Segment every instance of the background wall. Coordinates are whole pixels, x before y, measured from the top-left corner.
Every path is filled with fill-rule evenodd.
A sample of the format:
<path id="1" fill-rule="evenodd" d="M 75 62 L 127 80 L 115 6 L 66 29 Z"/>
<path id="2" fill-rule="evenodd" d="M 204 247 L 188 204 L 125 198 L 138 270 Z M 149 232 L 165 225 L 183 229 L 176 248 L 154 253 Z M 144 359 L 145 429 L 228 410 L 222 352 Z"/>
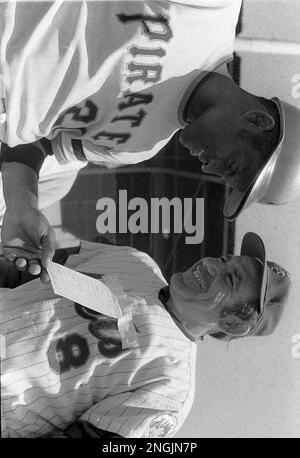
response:
<path id="1" fill-rule="evenodd" d="M 275 334 L 266 338 L 247 339 L 232 343 L 228 346 L 207 338 L 199 347 L 198 354 L 196 400 L 192 412 L 180 432 L 179 437 L 234 437 L 267 438 L 282 437 L 287 438 L 300 437 L 300 352 L 296 353 L 292 340 L 293 336 L 300 334 L 300 199 L 291 204 L 276 208 L 254 205 L 239 218 L 236 229 L 236 251 L 238 251 L 243 234 L 248 231 L 256 231 L 264 240 L 269 258 L 281 264 L 291 272 L 293 279 L 293 287 L 284 317 Z M 265 97 L 277 95 L 300 108 L 300 89 L 298 99 L 295 88 L 295 81 L 298 74 L 300 82 L 300 56 L 242 54 L 241 85 L 246 90 Z M 289 1 L 281 0 L 249 0 L 244 2 L 243 29 L 241 36 L 295 41 L 300 42 L 300 0 Z"/>

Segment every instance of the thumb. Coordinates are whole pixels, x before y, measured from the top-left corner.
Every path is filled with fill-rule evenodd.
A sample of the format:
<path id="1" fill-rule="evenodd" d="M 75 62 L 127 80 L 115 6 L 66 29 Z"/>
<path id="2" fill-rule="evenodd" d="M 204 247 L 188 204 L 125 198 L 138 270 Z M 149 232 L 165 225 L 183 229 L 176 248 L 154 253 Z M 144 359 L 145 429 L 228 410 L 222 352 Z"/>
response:
<path id="1" fill-rule="evenodd" d="M 53 257 L 55 252 L 55 243 L 56 239 L 54 230 L 50 226 L 47 231 L 42 237 L 41 241 L 42 245 L 42 249 L 41 262 L 42 266 L 46 269 L 48 268 L 49 264 Z"/>

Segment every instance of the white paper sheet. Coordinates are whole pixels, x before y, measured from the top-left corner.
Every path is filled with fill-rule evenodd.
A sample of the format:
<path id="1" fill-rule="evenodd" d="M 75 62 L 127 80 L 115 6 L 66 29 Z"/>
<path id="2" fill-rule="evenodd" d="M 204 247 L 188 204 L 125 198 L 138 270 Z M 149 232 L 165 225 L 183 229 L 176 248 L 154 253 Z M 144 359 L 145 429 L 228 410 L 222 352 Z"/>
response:
<path id="1" fill-rule="evenodd" d="M 101 280 L 95 279 L 83 274 L 70 269 L 66 267 L 53 262 L 51 262 L 50 266 L 47 270 L 51 280 L 53 289 L 55 293 L 80 304 L 97 312 L 116 318 L 122 318 L 122 312 L 117 298 L 105 284 Z"/>

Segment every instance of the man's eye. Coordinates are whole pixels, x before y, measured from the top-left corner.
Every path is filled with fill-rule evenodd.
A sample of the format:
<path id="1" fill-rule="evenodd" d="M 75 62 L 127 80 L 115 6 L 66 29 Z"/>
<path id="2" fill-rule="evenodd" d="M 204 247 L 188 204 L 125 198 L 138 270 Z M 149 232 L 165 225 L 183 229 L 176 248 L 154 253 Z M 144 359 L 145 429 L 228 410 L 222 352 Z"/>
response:
<path id="1" fill-rule="evenodd" d="M 238 274 L 235 268 L 233 271 L 228 274 L 228 282 L 230 286 L 234 289 L 235 287 L 236 289 L 240 280 Z"/>
<path id="2" fill-rule="evenodd" d="M 228 254 L 229 255 L 222 255 L 220 258 L 221 262 L 226 264 L 229 263 L 232 258 L 232 255 Z"/>
<path id="3" fill-rule="evenodd" d="M 226 166 L 227 171 L 229 174 L 233 174 L 236 170 L 237 166 L 235 161 L 231 161 L 227 163 Z"/>
<path id="4" fill-rule="evenodd" d="M 234 277 L 231 273 L 229 276 L 228 274 L 228 280 L 229 284 L 233 289 L 234 285 Z"/>

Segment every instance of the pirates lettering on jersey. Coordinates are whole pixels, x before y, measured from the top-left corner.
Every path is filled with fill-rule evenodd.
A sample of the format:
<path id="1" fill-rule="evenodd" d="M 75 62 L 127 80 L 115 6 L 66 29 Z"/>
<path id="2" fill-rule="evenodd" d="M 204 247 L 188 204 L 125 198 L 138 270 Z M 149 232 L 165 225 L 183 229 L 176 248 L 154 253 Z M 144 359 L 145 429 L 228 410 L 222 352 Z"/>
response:
<path id="1" fill-rule="evenodd" d="M 161 80 L 163 68 L 159 60 L 166 55 L 166 50 L 161 46 L 153 46 L 152 44 L 153 40 L 165 43 L 169 42 L 173 37 L 168 18 L 160 14 L 154 16 L 148 15 L 135 15 L 117 14 L 116 16 L 119 22 L 125 25 L 137 23 L 141 26 L 141 34 L 146 36 L 152 46 L 147 48 L 138 46 L 134 44 L 128 47 L 128 55 L 133 58 L 126 64 L 127 72 L 124 76 L 124 81 L 127 87 L 123 94 L 121 100 L 116 107 L 116 113 L 110 120 L 105 128 L 89 136 L 88 129 L 82 126 L 95 122 L 98 112 L 98 108 L 92 100 L 88 99 L 81 104 L 73 107 L 64 112 L 58 119 L 52 131 L 54 133 L 58 130 L 70 130 L 75 131 L 77 135 L 91 138 L 104 150 L 113 152 L 116 146 L 122 144 L 126 144 L 133 135 L 132 129 L 135 129 L 141 126 L 147 116 L 147 111 L 146 106 L 152 102 L 154 97 L 151 93 L 141 92 L 150 85 L 158 82 Z M 81 122 L 77 129 L 73 122 Z M 134 86 L 139 84 L 139 91 L 134 90 Z M 157 58 L 157 62 L 153 62 L 153 58 Z M 69 124 L 70 127 L 63 125 L 65 123 Z M 128 85 L 133 87 L 128 90 Z M 137 108 L 133 112 L 133 106 Z"/>
<path id="2" fill-rule="evenodd" d="M 162 40 L 168 42 L 173 37 L 172 32 L 167 18 L 160 14 L 155 16 L 147 15 L 135 15 L 117 14 L 118 18 L 120 22 L 127 24 L 127 23 L 139 21 L 142 28 L 142 33 L 147 36 L 151 40 Z M 157 27 L 152 27 L 159 25 L 162 30 L 157 30 Z"/>
<path id="3" fill-rule="evenodd" d="M 150 64 L 147 60 L 148 57 L 158 57 L 159 60 L 166 55 L 166 51 L 161 47 L 142 48 L 135 45 L 128 47 L 129 54 L 134 57 L 137 61 L 130 61 L 127 65 L 128 74 L 125 79 L 130 86 L 137 82 L 141 82 L 143 85 L 154 84 L 161 80 L 162 72 L 162 66 L 159 62 Z M 146 36 L 150 42 L 154 40 L 159 40 L 165 42 L 169 42 L 173 36 L 169 23 L 169 19 L 160 14 L 155 16 L 145 15 L 135 15 L 117 14 L 118 20 L 125 25 L 134 22 L 139 22 L 142 34 Z M 142 108 L 133 114 L 131 111 L 120 116 L 114 116 L 110 122 L 115 124 L 117 122 L 124 126 L 125 121 L 130 128 L 139 127 L 147 116 L 147 111 Z M 129 131 L 116 133 L 113 129 L 111 132 L 101 131 L 94 135 L 92 139 L 97 140 L 105 138 L 112 140 L 110 146 L 113 151 L 114 144 L 126 143 L 133 134 Z M 126 90 L 123 97 L 131 97 L 127 106 L 123 102 L 119 103 L 118 109 L 130 108 L 137 104 L 143 103 L 147 104 L 152 102 L 154 96 L 148 93 L 143 94 Z"/>

